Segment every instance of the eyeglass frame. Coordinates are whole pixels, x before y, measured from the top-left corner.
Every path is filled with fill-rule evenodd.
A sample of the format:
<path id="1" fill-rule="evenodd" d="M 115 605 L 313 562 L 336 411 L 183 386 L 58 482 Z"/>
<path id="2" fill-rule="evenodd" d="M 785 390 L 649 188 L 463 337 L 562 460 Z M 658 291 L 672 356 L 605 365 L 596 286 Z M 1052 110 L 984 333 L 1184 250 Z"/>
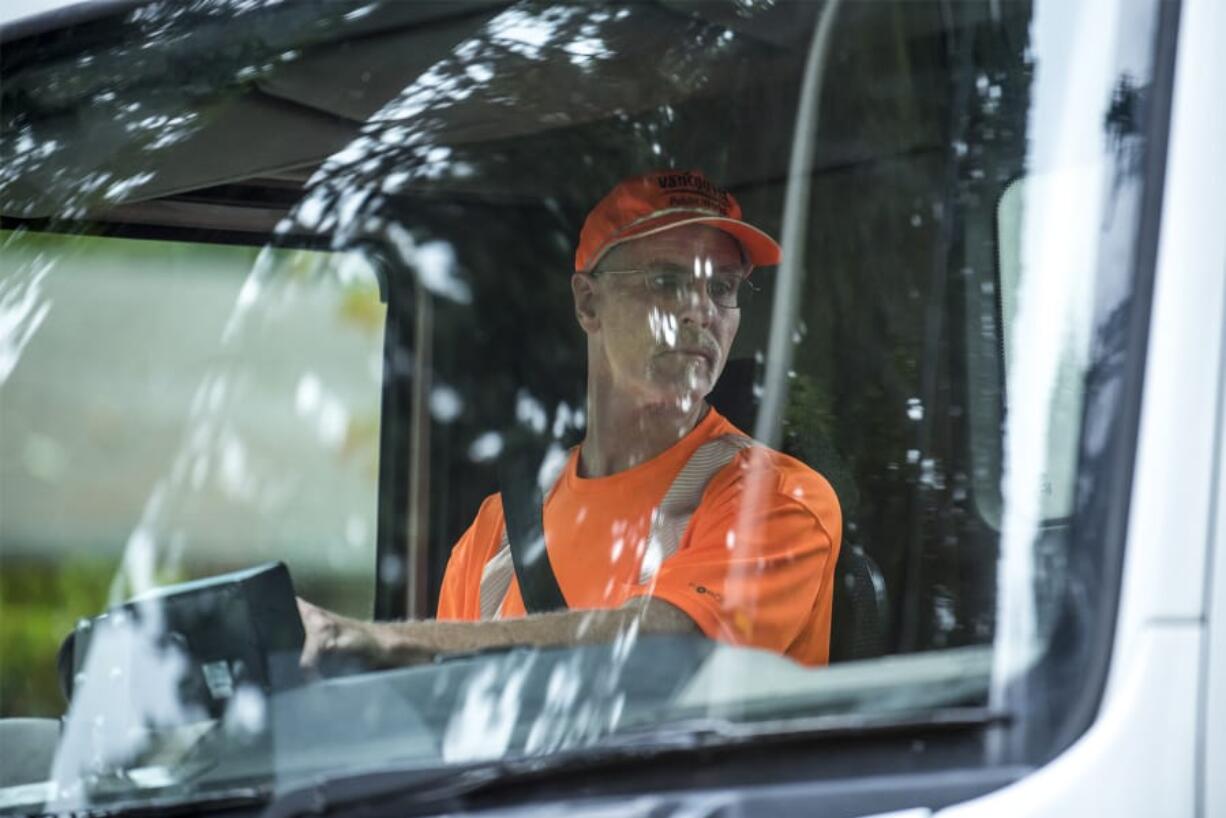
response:
<path id="1" fill-rule="evenodd" d="M 711 281 L 719 277 L 736 277 L 737 285 L 732 292 L 738 303 L 731 305 L 723 304 L 712 294 L 708 285 L 707 296 L 718 308 L 725 310 L 738 310 L 742 308 L 741 297 L 742 293 L 749 292 L 749 301 L 760 291 L 749 279 L 754 268 L 750 267 L 742 274 L 731 273 L 707 276 L 702 276 L 687 272 L 673 272 L 643 268 L 634 268 L 622 270 L 593 270 L 588 273 L 594 278 L 606 275 L 636 275 L 651 274 L 675 276 L 679 280 Z M 660 291 L 653 291 L 644 276 L 644 285 L 650 294 L 661 295 Z M 685 286 L 689 293 L 694 293 L 694 285 L 690 283 Z M 676 303 L 683 303 L 680 298 L 675 298 Z"/>

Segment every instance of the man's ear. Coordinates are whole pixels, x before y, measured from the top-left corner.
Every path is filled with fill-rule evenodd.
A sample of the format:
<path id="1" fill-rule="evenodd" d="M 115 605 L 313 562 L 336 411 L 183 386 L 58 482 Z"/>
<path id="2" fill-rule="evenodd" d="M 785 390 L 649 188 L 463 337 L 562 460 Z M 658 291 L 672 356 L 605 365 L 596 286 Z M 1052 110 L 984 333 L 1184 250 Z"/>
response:
<path id="1" fill-rule="evenodd" d="M 598 298 L 597 285 L 594 277 L 587 272 L 577 272 L 572 275 L 571 286 L 574 301 L 576 317 L 581 327 L 589 334 L 599 329 L 599 319 L 597 315 L 597 304 Z"/>

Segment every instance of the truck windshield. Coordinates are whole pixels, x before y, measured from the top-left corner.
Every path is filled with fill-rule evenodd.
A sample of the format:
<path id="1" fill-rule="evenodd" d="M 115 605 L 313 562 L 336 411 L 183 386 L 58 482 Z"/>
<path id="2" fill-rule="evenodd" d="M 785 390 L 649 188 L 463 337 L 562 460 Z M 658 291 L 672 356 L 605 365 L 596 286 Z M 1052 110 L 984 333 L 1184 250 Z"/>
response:
<path id="1" fill-rule="evenodd" d="M 426 771 L 483 761 L 591 752 L 701 724 L 748 731 L 928 718 L 940 712 L 1058 726 L 1111 610 L 1113 543 L 1096 535 L 1132 372 L 1129 339 L 1144 329 L 1135 269 L 1159 3 L 1069 4 L 1061 0 L 746 2 L 181 3 L 155 0 L 5 30 L 0 181 L 0 809 L 86 810 L 275 791 L 380 768 Z M 520 560 L 518 514 L 537 521 L 566 610 L 542 614 Z M 313 605 L 299 624 L 294 594 Z"/>

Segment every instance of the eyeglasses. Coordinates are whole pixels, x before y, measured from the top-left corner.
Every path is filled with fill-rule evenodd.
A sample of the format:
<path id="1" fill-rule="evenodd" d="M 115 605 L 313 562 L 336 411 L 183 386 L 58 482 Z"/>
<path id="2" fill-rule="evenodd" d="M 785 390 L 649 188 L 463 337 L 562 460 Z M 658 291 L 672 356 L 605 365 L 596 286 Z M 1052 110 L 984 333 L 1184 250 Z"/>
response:
<path id="1" fill-rule="evenodd" d="M 717 306 L 724 309 L 738 309 L 750 303 L 757 289 L 748 279 L 748 273 L 716 272 L 708 276 L 696 276 L 694 272 L 676 267 L 647 267 L 649 268 L 594 272 L 593 276 L 640 276 L 649 295 L 656 300 L 680 305 L 688 303 L 694 296 L 700 283 L 705 283 L 706 291 L 711 301 Z"/>

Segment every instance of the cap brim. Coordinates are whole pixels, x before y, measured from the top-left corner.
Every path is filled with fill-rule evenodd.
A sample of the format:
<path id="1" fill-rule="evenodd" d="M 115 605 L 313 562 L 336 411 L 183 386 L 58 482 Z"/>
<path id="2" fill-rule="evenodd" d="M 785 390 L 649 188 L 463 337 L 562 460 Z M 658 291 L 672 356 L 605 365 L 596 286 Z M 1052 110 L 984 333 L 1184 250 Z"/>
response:
<path id="1" fill-rule="evenodd" d="M 745 222 L 736 219 L 692 213 L 673 213 L 635 225 L 604 246 L 588 266 L 590 271 L 611 249 L 621 244 L 683 226 L 692 224 L 709 225 L 731 235 L 742 245 L 751 264 L 756 267 L 777 265 L 781 259 L 781 247 L 776 241 L 763 231 Z"/>

